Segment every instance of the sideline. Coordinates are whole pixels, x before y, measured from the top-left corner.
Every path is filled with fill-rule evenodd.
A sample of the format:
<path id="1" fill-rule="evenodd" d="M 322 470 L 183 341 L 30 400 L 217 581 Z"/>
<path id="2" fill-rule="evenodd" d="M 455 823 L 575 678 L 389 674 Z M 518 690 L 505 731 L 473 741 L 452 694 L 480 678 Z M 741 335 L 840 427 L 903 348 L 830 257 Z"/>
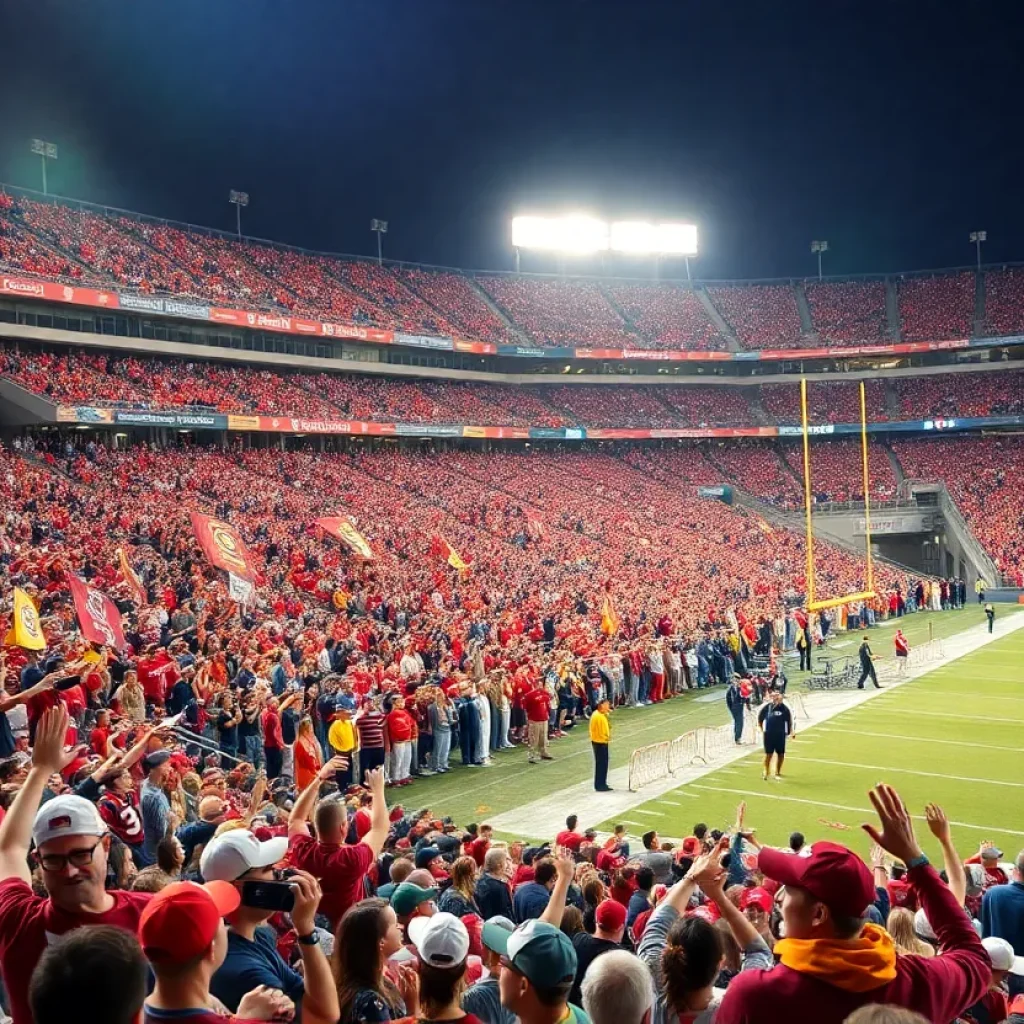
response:
<path id="1" fill-rule="evenodd" d="M 610 818 L 623 819 L 642 805 L 676 790 L 676 796 L 687 795 L 681 789 L 746 756 L 757 749 L 756 745 L 746 744 L 720 755 L 709 763 L 689 766 L 666 778 L 651 783 L 638 792 L 628 790 L 628 763 L 614 769 L 607 776 L 613 792 L 595 793 L 591 778 L 489 818 L 489 822 L 496 831 L 533 838 L 552 837 L 563 828 L 568 813 L 578 814 L 580 828 L 593 827 Z M 803 696 L 811 720 L 800 725 L 801 734 L 830 721 L 848 710 L 890 693 L 996 641 L 1024 628 L 1024 610 L 997 619 L 993 633 L 989 634 L 987 623 L 982 622 L 943 640 L 945 659 L 912 669 L 906 676 L 891 678 L 883 689 L 866 688 L 862 691 L 824 691 L 817 700 Z M 867 733 L 857 730 L 860 735 L 886 735 L 894 739 L 914 739 L 891 734 Z M 623 749 L 615 741 L 620 738 L 613 732 L 612 751 Z M 585 748 L 569 756 L 591 753 Z M 495 778 L 488 788 L 503 781 Z M 830 726 L 832 731 L 843 731 L 837 726 Z M 773 793 L 773 799 L 781 799 L 781 794 Z M 861 811 L 862 808 L 836 808 Z M 959 745 L 977 746 L 960 741 Z"/>

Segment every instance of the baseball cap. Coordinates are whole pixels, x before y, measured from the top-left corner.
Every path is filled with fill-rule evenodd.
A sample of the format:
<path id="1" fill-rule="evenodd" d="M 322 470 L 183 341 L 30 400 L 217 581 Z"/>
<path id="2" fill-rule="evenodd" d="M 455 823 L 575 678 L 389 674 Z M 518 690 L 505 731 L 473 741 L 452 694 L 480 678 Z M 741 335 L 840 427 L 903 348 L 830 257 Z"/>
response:
<path id="1" fill-rule="evenodd" d="M 485 947 L 495 952 L 502 952 L 504 947 L 495 945 L 495 933 L 502 932 L 508 934 L 514 931 L 516 927 L 515 923 L 503 915 L 495 915 L 484 922 L 482 930 L 482 942 Z M 500 935 L 498 941 L 500 942 Z"/>
<path id="2" fill-rule="evenodd" d="M 982 939 L 983 944 L 995 970 L 1007 971 L 1018 976 L 1024 976 L 1024 957 L 1017 956 L 1012 945 L 1005 939 L 994 937 Z"/>
<path id="3" fill-rule="evenodd" d="M 342 711 L 355 712 L 356 708 L 356 700 L 350 695 L 342 694 L 336 698 L 334 707 L 336 711 Z"/>
<path id="4" fill-rule="evenodd" d="M 751 906 L 756 907 L 766 913 L 770 913 L 773 908 L 773 897 L 764 888 L 756 887 L 755 888 L 745 889 L 741 896 L 740 903 L 740 909 L 746 909 Z"/>
<path id="5" fill-rule="evenodd" d="M 442 912 L 429 917 L 416 917 L 408 925 L 408 935 L 423 962 L 435 967 L 443 968 L 456 966 L 464 962 L 469 953 L 470 942 L 466 925 L 457 917 L 449 913 Z"/>
<path id="6" fill-rule="evenodd" d="M 1003 852 L 999 849 L 995 847 L 988 847 L 980 851 L 981 858 L 985 860 L 999 859 L 1003 857 Z"/>
<path id="7" fill-rule="evenodd" d="M 842 845 L 826 842 L 814 843 L 811 855 L 807 857 L 795 857 L 791 853 L 765 848 L 759 852 L 758 867 L 763 874 L 783 885 L 805 889 L 839 915 L 851 917 L 862 916 L 875 897 L 872 875 L 860 857 Z"/>
<path id="8" fill-rule="evenodd" d="M 627 913 L 625 907 L 615 899 L 605 899 L 596 907 L 595 916 L 596 923 L 603 931 L 614 932 L 625 925 Z"/>
<path id="9" fill-rule="evenodd" d="M 415 853 L 415 868 L 427 868 L 431 861 L 440 856 L 441 852 L 437 846 L 430 845 L 422 848 Z"/>
<path id="10" fill-rule="evenodd" d="M 437 887 L 425 888 L 409 882 L 402 882 L 394 891 L 391 896 L 391 905 L 397 916 L 405 916 L 413 913 L 418 905 L 424 902 L 435 900 L 440 892 Z"/>
<path id="11" fill-rule="evenodd" d="M 153 964 L 185 964 L 200 957 L 210 946 L 216 935 L 221 919 L 236 910 L 240 904 L 240 893 L 226 881 L 214 881 L 201 885 L 187 880 L 171 884 L 155 895 L 142 912 L 139 922 L 139 939 L 145 955 Z"/>
<path id="12" fill-rule="evenodd" d="M 201 874 L 206 881 L 217 880 L 234 881 L 250 869 L 270 866 L 283 859 L 287 852 L 288 842 L 287 837 L 276 837 L 261 843 L 252 832 L 241 828 L 226 832 L 210 841 L 203 852 L 200 863 Z"/>
<path id="13" fill-rule="evenodd" d="M 500 926 L 492 926 L 491 921 L 484 925 L 484 940 L 488 947 L 506 957 L 516 971 L 524 976 L 535 986 L 542 989 L 550 989 L 575 976 L 577 965 L 576 952 L 568 937 L 557 928 L 538 920 L 530 920 L 520 925 L 512 932 L 505 932 Z"/>
<path id="14" fill-rule="evenodd" d="M 708 904 L 701 905 L 686 911 L 685 917 L 699 918 L 710 924 L 714 924 L 719 919 L 720 915 L 715 904 Z"/>
<path id="15" fill-rule="evenodd" d="M 142 765 L 144 770 L 148 772 L 162 764 L 166 763 L 171 757 L 171 752 L 165 749 L 161 749 L 153 752 L 142 759 Z"/>
<path id="16" fill-rule="evenodd" d="M 37 848 L 54 839 L 69 836 L 103 836 L 108 830 L 99 815 L 96 805 L 83 797 L 68 794 L 56 797 L 46 802 L 37 812 L 33 823 L 32 838 Z"/>

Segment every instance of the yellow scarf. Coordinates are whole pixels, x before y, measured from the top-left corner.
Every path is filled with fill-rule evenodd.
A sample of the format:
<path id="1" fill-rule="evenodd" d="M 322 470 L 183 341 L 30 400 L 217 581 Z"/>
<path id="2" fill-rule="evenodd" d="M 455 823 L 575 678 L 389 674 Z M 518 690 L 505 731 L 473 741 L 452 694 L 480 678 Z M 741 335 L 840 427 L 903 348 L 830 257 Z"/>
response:
<path id="1" fill-rule="evenodd" d="M 858 938 L 851 940 L 807 939 L 783 939 L 776 943 L 774 951 L 784 965 L 796 971 L 818 977 L 827 983 L 845 991 L 860 993 L 869 991 L 891 982 L 896 976 L 896 953 L 893 940 L 885 930 L 873 924 L 866 924 Z"/>

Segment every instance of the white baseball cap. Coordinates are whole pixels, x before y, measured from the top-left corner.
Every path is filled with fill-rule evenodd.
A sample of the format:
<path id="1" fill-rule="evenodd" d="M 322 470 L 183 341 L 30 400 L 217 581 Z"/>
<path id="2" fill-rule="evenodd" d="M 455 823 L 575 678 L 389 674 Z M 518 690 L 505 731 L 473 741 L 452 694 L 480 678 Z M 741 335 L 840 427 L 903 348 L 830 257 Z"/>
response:
<path id="1" fill-rule="evenodd" d="M 1014 947 L 1006 940 L 996 937 L 983 938 L 983 944 L 995 970 L 1007 971 L 1015 975 L 1024 976 L 1024 957 L 1015 955 Z"/>
<path id="2" fill-rule="evenodd" d="M 428 917 L 414 917 L 408 925 L 408 935 L 424 963 L 441 968 L 453 967 L 462 964 L 469 954 L 470 944 L 468 932 L 462 921 L 451 913 L 441 912 Z"/>
<path id="3" fill-rule="evenodd" d="M 42 805 L 36 814 L 33 824 L 32 837 L 37 848 L 54 839 L 69 836 L 101 836 L 106 834 L 107 830 L 94 803 L 77 795 L 67 794 L 53 798 Z"/>
<path id="4" fill-rule="evenodd" d="M 251 869 L 271 866 L 284 858 L 287 852 L 288 840 L 284 837 L 278 837 L 262 842 L 251 832 L 245 829 L 235 829 L 211 840 L 203 852 L 200 863 L 200 871 L 205 881 L 234 881 Z"/>

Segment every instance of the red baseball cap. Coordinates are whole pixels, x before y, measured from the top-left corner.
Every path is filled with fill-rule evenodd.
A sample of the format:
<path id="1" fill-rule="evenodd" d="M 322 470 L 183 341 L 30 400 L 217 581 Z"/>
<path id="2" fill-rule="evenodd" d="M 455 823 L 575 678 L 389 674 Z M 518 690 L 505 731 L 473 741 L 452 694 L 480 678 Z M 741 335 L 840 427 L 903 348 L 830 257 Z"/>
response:
<path id="1" fill-rule="evenodd" d="M 773 906 L 773 897 L 766 889 L 759 887 L 745 889 L 740 900 L 740 909 L 746 909 L 751 906 L 756 907 L 766 913 L 771 913 Z"/>
<path id="2" fill-rule="evenodd" d="M 875 898 L 875 890 L 871 873 L 858 855 L 843 846 L 827 842 L 818 842 L 813 845 L 811 856 L 803 857 L 778 850 L 763 848 L 758 855 L 758 866 L 762 873 L 782 885 L 806 889 L 813 896 L 838 914 L 850 917 L 861 917 Z"/>
<path id="3" fill-rule="evenodd" d="M 619 902 L 613 899 L 605 899 L 596 907 L 595 918 L 598 927 L 605 931 L 612 932 L 617 930 L 625 925 L 627 916 L 626 908 Z"/>
<path id="4" fill-rule="evenodd" d="M 210 946 L 216 935 L 221 919 L 238 908 L 241 900 L 240 893 L 230 882 L 212 881 L 202 885 L 187 880 L 169 885 L 154 896 L 142 912 L 139 923 L 139 939 L 145 955 L 153 964 L 185 964 L 200 957 Z"/>
<path id="5" fill-rule="evenodd" d="M 720 914 L 716 905 L 712 903 L 708 903 L 696 907 L 686 911 L 685 916 L 700 918 L 712 925 L 719 920 Z"/>

